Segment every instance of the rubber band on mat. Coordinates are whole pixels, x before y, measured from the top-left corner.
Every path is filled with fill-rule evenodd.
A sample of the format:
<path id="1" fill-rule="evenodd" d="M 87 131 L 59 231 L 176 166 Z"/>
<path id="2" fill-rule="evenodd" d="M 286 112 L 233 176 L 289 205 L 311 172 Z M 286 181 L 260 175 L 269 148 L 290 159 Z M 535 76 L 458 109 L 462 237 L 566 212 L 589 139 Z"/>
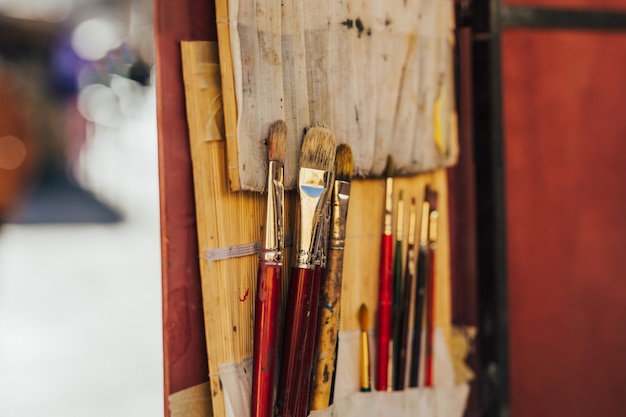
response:
<path id="1" fill-rule="evenodd" d="M 220 248 L 210 249 L 205 252 L 205 259 L 210 263 L 217 261 L 259 254 L 261 250 L 261 245 L 257 242 L 250 243 L 232 246 L 228 246 Z M 293 236 L 290 235 L 285 237 L 284 247 L 288 247 L 293 245 Z"/>

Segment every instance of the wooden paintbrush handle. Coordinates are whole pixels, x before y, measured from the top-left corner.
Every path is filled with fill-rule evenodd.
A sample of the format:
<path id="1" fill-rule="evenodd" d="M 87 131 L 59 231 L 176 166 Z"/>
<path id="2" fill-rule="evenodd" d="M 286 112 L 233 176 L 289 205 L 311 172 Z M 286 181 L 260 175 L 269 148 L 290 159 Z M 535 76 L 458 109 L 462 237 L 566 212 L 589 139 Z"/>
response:
<path id="1" fill-rule="evenodd" d="M 285 319 L 277 398 L 276 404 L 277 410 L 277 416 L 286 417 L 292 417 L 296 415 L 301 375 L 303 371 L 302 364 L 304 353 L 304 342 L 308 324 L 307 316 L 310 312 L 314 280 L 314 270 L 292 267 Z"/>
<path id="2" fill-rule="evenodd" d="M 332 249 L 328 250 L 328 266 L 327 275 L 324 281 L 323 294 L 321 300 L 319 319 L 320 324 L 316 346 L 317 355 L 314 365 L 314 377 L 311 404 L 311 410 L 319 410 L 329 406 L 332 384 L 332 379 L 335 367 L 337 339 L 339 330 L 340 318 L 343 260 L 343 250 Z"/>
<path id="3" fill-rule="evenodd" d="M 424 249 L 420 248 L 418 253 L 417 274 L 417 282 L 415 298 L 414 325 L 412 348 L 410 366 L 409 387 L 417 387 L 419 383 L 419 372 L 421 353 L 423 315 L 425 302 L 425 290 L 427 271 L 427 255 Z"/>
<path id="4" fill-rule="evenodd" d="M 313 372 L 314 359 L 317 336 L 321 288 L 323 278 L 326 273 L 326 268 L 315 267 L 311 296 L 310 309 L 308 315 L 308 322 L 305 336 L 302 342 L 304 345 L 304 352 L 302 362 L 302 366 L 303 370 L 301 374 L 298 403 L 296 411 L 295 417 L 306 417 L 309 411 L 311 386 L 314 375 Z"/>
<path id="5" fill-rule="evenodd" d="M 281 301 L 281 284 L 282 266 L 261 261 L 259 265 L 257 281 L 257 291 L 255 311 L 252 392 L 252 417 L 273 417 L 273 405 L 274 381 L 277 359 L 279 316 Z"/>
<path id="6" fill-rule="evenodd" d="M 433 386 L 433 367 L 434 343 L 435 309 L 435 279 L 436 275 L 435 266 L 435 251 L 430 251 L 428 264 L 429 268 L 427 290 L 427 297 L 426 328 L 425 355 L 424 384 L 427 388 Z"/>
<path id="7" fill-rule="evenodd" d="M 386 391 L 388 386 L 389 347 L 391 336 L 391 317 L 393 297 L 393 293 L 392 289 L 393 283 L 392 265 L 393 257 L 393 243 L 392 236 L 383 234 L 381 243 L 381 247 L 379 293 L 377 347 L 378 352 L 377 359 L 376 389 L 379 391 Z"/>

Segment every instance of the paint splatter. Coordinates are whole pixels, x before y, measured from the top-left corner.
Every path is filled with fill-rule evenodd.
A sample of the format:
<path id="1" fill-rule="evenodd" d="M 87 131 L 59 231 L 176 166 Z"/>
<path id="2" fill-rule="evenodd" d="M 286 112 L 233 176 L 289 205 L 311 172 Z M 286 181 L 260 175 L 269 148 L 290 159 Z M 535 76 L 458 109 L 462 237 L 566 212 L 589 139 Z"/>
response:
<path id="1" fill-rule="evenodd" d="M 247 300 L 249 293 L 249 288 L 247 288 L 244 293 L 243 298 L 239 298 L 240 301 L 243 302 Z"/>

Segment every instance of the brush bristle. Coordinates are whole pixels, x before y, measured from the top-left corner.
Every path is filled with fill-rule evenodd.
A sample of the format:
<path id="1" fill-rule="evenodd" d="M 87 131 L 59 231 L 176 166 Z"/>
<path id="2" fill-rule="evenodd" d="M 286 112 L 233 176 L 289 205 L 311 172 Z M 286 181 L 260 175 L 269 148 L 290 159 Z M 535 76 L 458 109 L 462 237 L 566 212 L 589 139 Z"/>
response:
<path id="1" fill-rule="evenodd" d="M 328 129 L 320 127 L 312 127 L 307 132 L 303 141 L 300 158 L 300 167 L 316 169 L 327 171 L 333 171 L 335 158 L 335 138 L 333 133 Z"/>
<path id="2" fill-rule="evenodd" d="M 394 174 L 395 168 L 393 158 L 391 155 L 388 155 L 384 171 L 384 176 L 387 177 L 392 177 Z"/>
<path id="3" fill-rule="evenodd" d="M 367 331 L 369 315 L 367 306 L 363 303 L 362 303 L 359 310 L 359 320 L 361 331 L 363 332 Z"/>
<path id="4" fill-rule="evenodd" d="M 285 158 L 286 138 L 287 127 L 285 122 L 282 120 L 277 120 L 270 126 L 270 130 L 268 144 L 268 154 L 269 160 L 284 163 Z"/>
<path id="5" fill-rule="evenodd" d="M 351 181 L 353 169 L 353 157 L 350 145 L 345 144 L 341 144 L 336 148 L 335 167 L 335 175 L 337 180 L 347 181 Z"/>

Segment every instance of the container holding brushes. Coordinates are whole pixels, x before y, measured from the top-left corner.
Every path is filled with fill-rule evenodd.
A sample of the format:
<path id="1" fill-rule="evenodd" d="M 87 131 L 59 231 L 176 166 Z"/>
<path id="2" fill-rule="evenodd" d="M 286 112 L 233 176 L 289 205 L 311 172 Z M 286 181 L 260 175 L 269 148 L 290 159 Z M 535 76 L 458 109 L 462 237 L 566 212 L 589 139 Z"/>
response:
<path id="1" fill-rule="evenodd" d="M 450 34 L 452 26 L 451 2 L 444 0 L 390 4 L 389 14 L 395 16 L 386 33 L 373 2 L 359 5 L 362 16 L 353 16 L 344 9 L 332 19 L 330 33 L 312 32 L 309 23 L 325 21 L 340 5 L 316 13 L 311 4 L 261 2 L 256 10 L 238 1 L 217 1 L 219 43 L 185 42 L 181 46 L 194 185 L 209 377 L 208 396 L 213 416 L 378 416 L 389 415 L 462 416 L 469 389 L 467 383 L 456 379 L 450 351 L 451 316 L 446 167 L 454 163 L 457 153 Z M 401 55 L 412 59 L 406 70 L 415 71 L 415 80 L 383 79 L 382 73 L 397 75 L 397 57 L 353 77 L 355 69 L 337 68 L 341 83 L 328 70 L 345 52 L 357 61 L 372 62 L 393 39 L 400 39 Z M 422 203 L 427 185 L 438 192 L 436 257 L 421 254 Z M 303 62 L 286 48 L 286 41 L 314 49 L 319 56 L 315 63 Z M 420 302 L 418 297 L 421 270 L 432 293 Z M 270 56 L 282 64 L 270 77 L 262 67 Z M 420 14 L 432 17 L 415 32 L 407 25 Z M 292 24 L 306 13 L 314 13 L 303 32 Z M 285 152 L 275 149 L 278 125 Z M 240 5 L 238 16 L 228 16 L 228 6 Z M 250 39 L 264 40 L 255 46 L 262 49 L 252 54 Z M 228 44 L 239 35 L 241 50 Z M 427 368 L 432 388 L 425 388 Z M 253 66 L 247 68 L 244 56 L 250 57 Z M 418 67 L 418 57 L 429 59 Z M 367 78 L 367 89 L 358 87 Z M 337 46 L 323 52 L 328 43 Z"/>

